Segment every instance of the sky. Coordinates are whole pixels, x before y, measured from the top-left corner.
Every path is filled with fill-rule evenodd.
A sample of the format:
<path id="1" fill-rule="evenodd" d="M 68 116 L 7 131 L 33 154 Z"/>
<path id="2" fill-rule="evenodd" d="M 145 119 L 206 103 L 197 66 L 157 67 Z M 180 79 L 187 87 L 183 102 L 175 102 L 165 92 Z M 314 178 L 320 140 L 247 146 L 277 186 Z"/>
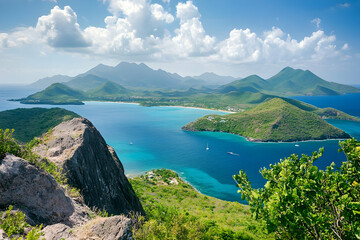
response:
<path id="1" fill-rule="evenodd" d="M 82 73 L 101 63 L 114 66 L 123 61 L 140 63 L 144 63 L 155 69 L 160 69 L 185 76 L 193 76 L 208 72 L 212 72 L 222 75 L 240 77 L 256 74 L 266 79 L 277 73 L 286 66 L 310 70 L 325 80 L 349 84 L 360 84 L 360 0 L 234 0 L 196 0 L 190 1 L 162 0 L 0 0 L 0 84 L 28 84 L 42 78 L 60 74 L 72 76 Z"/>

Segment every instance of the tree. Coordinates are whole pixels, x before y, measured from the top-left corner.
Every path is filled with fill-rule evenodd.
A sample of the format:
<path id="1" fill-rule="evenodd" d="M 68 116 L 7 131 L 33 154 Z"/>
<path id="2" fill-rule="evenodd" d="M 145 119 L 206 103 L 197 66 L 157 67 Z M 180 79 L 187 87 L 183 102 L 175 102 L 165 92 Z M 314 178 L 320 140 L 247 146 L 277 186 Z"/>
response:
<path id="1" fill-rule="evenodd" d="M 353 138 L 339 143 L 342 151 L 346 154 L 347 161 L 343 162 L 340 168 L 335 168 L 334 162 L 324 170 L 320 170 L 312 164 L 322 156 L 323 148 L 317 152 L 313 152 L 311 156 L 304 155 L 300 157 L 294 154 L 274 165 L 270 165 L 270 169 L 263 168 L 260 172 L 267 181 L 263 189 L 253 189 L 246 174 L 241 170 L 238 174 L 233 176 L 239 188 L 243 199 L 248 200 L 253 216 L 257 219 L 264 219 L 269 232 L 275 232 L 276 239 L 360 239 L 360 143 Z"/>

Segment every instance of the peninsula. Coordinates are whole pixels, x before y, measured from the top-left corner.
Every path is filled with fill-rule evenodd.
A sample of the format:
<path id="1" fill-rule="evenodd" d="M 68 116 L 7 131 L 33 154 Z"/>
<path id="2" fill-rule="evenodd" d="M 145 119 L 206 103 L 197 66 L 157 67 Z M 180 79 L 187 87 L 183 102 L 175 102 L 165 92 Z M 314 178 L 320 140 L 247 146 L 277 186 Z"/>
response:
<path id="1" fill-rule="evenodd" d="M 289 142 L 311 140 L 337 139 L 344 138 L 350 138 L 349 134 L 329 124 L 323 118 L 318 115 L 325 111 L 318 110 L 318 114 L 314 110 L 312 111 L 301 109 L 304 105 L 299 101 L 300 105 L 296 106 L 280 98 L 274 98 L 266 102 L 260 104 L 254 108 L 243 112 L 224 115 L 208 115 L 186 125 L 182 129 L 190 131 L 206 131 L 225 132 L 240 135 L 246 137 L 249 141 L 266 142 Z"/>

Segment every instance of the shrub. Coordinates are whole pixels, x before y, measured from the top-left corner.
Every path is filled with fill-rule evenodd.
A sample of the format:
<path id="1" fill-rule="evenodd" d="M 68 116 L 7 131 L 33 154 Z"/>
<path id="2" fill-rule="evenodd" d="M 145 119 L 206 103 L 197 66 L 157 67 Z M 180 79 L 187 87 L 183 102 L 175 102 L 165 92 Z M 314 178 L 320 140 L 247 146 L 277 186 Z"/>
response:
<path id="1" fill-rule="evenodd" d="M 294 154 L 274 165 L 270 165 L 270 169 L 263 168 L 260 173 L 268 180 L 263 189 L 253 189 L 245 173 L 241 171 L 234 178 L 239 186 L 242 197 L 248 200 L 252 212 L 255 218 L 266 220 L 268 232 L 275 232 L 277 238 L 283 239 L 360 239 L 360 143 L 353 138 L 340 143 L 341 150 L 346 154 L 347 161 L 343 162 L 340 168 L 336 169 L 334 162 L 325 170 L 320 170 L 312 164 L 322 156 L 323 148 L 309 156 L 305 155 L 300 156 Z"/>

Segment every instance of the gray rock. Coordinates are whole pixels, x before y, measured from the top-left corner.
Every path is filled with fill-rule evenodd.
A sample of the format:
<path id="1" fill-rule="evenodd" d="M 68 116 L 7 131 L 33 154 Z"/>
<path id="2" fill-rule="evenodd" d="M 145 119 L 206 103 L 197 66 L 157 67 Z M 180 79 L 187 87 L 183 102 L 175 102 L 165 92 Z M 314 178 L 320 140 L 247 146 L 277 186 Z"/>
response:
<path id="1" fill-rule="evenodd" d="M 43 237 L 47 240 L 55 240 L 64 239 L 68 239 L 70 238 L 70 234 L 71 228 L 68 226 L 64 224 L 59 223 L 57 224 L 50 225 L 45 227 L 42 231 L 44 233 Z"/>
<path id="2" fill-rule="evenodd" d="M 65 194 L 64 190 L 55 180 L 51 175 L 43 171 L 32 165 L 27 161 L 12 155 L 7 155 L 4 159 L 0 160 L 0 207 L 6 207 L 10 205 L 14 205 L 19 208 L 30 218 L 29 222 L 37 224 L 45 223 L 46 224 L 52 224 L 62 222 L 70 226 L 83 223 L 89 219 L 86 212 L 88 208 L 82 206 L 70 198 Z"/>
<path id="3" fill-rule="evenodd" d="M 57 224 L 45 227 L 43 230 L 45 239 L 48 240 L 57 240 L 63 238 L 69 240 L 85 240 L 89 239 L 114 240 L 132 240 L 132 223 L 131 219 L 121 215 L 106 218 L 98 217 L 92 220 L 81 226 L 78 226 L 72 229 L 67 226 L 63 224 Z"/>
<path id="4" fill-rule="evenodd" d="M 114 150 L 108 146 L 103 138 L 91 122 L 83 118 L 76 118 L 62 123 L 55 127 L 50 135 L 45 137 L 45 142 L 33 151 L 62 167 L 66 172 L 70 184 L 81 190 L 81 192 L 87 205 L 101 209 L 105 209 L 111 214 L 127 214 L 132 211 L 144 214 L 141 204 L 124 173 L 123 167 Z"/>

